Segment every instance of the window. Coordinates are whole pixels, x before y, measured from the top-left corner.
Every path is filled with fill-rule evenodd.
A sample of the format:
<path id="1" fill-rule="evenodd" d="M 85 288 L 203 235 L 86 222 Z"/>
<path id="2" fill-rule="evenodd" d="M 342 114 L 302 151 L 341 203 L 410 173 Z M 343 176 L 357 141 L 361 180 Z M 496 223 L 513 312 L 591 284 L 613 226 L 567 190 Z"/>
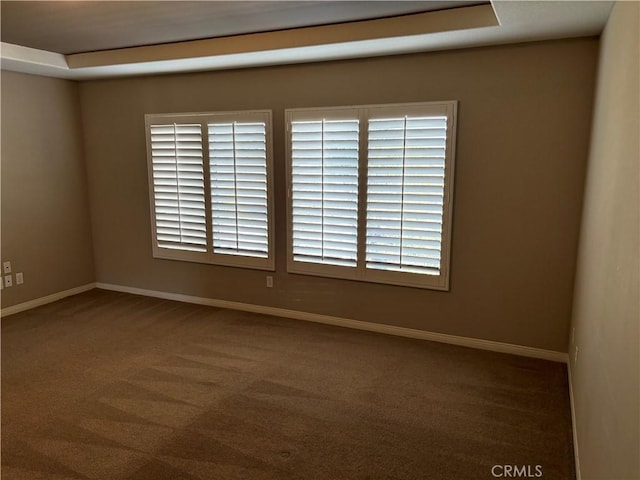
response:
<path id="1" fill-rule="evenodd" d="M 161 115 L 151 114 L 145 116 L 154 257 L 253 268 L 273 270 L 274 263 L 272 235 L 271 194 L 272 161 L 271 148 L 271 111 L 266 111 Z"/>
<path id="2" fill-rule="evenodd" d="M 319 109 L 294 109 L 286 111 L 287 134 L 289 231 L 288 272 L 446 290 L 449 282 L 449 257 L 453 179 L 456 102 L 444 102 Z"/>

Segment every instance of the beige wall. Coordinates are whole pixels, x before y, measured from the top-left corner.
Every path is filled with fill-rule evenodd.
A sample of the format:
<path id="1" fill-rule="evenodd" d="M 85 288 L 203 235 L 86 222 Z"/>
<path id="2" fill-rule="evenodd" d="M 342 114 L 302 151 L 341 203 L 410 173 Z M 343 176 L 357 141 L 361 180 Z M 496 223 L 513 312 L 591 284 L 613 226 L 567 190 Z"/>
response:
<path id="1" fill-rule="evenodd" d="M 339 62 L 204 73 L 82 82 L 81 91 L 97 278 L 99 282 L 292 309 L 561 351 L 566 351 L 578 232 L 591 116 L 598 41 L 593 38 L 485 48 Z M 284 139 L 283 126 L 284 108 L 459 99 L 459 117 L 452 257 L 451 291 L 442 292 L 287 274 L 285 252 L 286 237 Z M 273 289 L 265 288 L 265 272 L 152 259 L 144 127 L 144 113 L 238 110 L 272 108 L 274 117 L 277 270 Z"/>
<path id="2" fill-rule="evenodd" d="M 1 106 L 1 231 L 2 261 L 11 261 L 14 272 L 24 272 L 24 285 L 15 285 L 2 291 L 2 307 L 6 307 L 89 283 L 95 282 L 85 166 L 83 152 L 78 89 L 75 82 L 3 71 L 1 82 L 2 101 Z"/>
<path id="3" fill-rule="evenodd" d="M 639 24 L 640 4 L 636 2 L 620 2 L 615 5 L 602 38 L 593 130 L 586 188 L 574 302 L 573 325 L 575 329 L 575 344 L 570 346 L 572 379 L 582 480 L 634 480 L 640 478 L 640 357 L 639 239 L 640 131 L 639 65 L 640 51 Z M 578 350 L 577 362 L 574 355 L 576 345 Z"/>

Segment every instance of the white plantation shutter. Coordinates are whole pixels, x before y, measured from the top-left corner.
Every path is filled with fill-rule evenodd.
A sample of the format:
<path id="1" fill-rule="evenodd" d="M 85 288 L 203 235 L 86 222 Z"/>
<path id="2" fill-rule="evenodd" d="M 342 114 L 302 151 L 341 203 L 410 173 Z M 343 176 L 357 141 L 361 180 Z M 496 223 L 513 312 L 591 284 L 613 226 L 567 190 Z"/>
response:
<path id="1" fill-rule="evenodd" d="M 289 177 L 289 243 L 287 264 L 289 272 L 444 290 L 449 288 L 449 260 L 454 161 L 456 101 L 406 104 L 287 110 Z M 367 148 L 358 148 L 359 142 Z"/>
<path id="2" fill-rule="evenodd" d="M 291 126 L 291 185 L 293 257 L 295 261 L 350 267 L 355 267 L 357 260 L 358 199 L 359 119 L 321 119 L 292 121 Z"/>
<path id="3" fill-rule="evenodd" d="M 266 111 L 146 115 L 147 139 L 151 202 L 153 215 L 154 257 L 224 265 L 273 270 L 274 266 L 272 238 L 271 187 L 271 111 Z"/>
<path id="4" fill-rule="evenodd" d="M 447 116 L 403 117 L 369 119 L 368 135 L 367 227 L 366 232 L 366 267 L 374 269 L 433 275 L 440 275 L 441 259 L 447 124 Z"/>
<path id="5" fill-rule="evenodd" d="M 249 256 L 264 258 L 268 257 L 267 171 L 266 142 L 266 125 L 261 122 L 231 122 L 208 124 L 212 215 L 213 245 L 214 253 Z"/>
<path id="6" fill-rule="evenodd" d="M 203 167 L 201 134 L 200 125 L 195 124 L 172 124 L 168 125 L 150 125 L 151 156 L 153 179 L 153 194 L 157 245 L 164 248 L 198 252 L 206 252 L 206 234 L 204 174 Z"/>

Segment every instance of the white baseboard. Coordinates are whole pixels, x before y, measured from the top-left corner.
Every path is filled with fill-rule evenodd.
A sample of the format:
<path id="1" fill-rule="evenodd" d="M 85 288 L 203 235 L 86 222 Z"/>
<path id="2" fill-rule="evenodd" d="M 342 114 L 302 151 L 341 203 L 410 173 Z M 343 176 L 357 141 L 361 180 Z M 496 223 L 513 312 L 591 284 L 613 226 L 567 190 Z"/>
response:
<path id="1" fill-rule="evenodd" d="M 571 369 L 571 365 L 569 361 L 567 361 L 568 380 L 569 386 L 570 407 L 572 423 L 573 443 L 574 458 L 576 474 L 576 480 L 581 480 L 581 475 L 579 455 L 579 451 L 577 429 L 574 394 L 573 389 L 572 374 Z"/>
<path id="2" fill-rule="evenodd" d="M 251 312 L 350 328 L 418 339 L 433 341 L 467 347 L 567 363 L 568 359 L 568 353 L 540 349 L 524 346 L 426 331 L 325 315 L 251 304 L 157 291 L 97 282 L 96 287 L 102 289 L 190 303 Z"/>
<path id="3" fill-rule="evenodd" d="M 251 312 L 350 328 L 455 345 L 559 362 L 568 363 L 568 353 L 486 340 L 426 331 L 319 314 L 237 302 L 158 291 L 98 282 L 84 285 L 5 308 L 0 311 L 0 316 L 4 317 L 43 305 L 96 288 L 190 303 Z"/>
<path id="4" fill-rule="evenodd" d="M 84 285 L 66 290 L 25 302 L 5 308 L 0 309 L 0 317 L 4 317 L 41 306 L 46 304 L 51 303 L 69 296 L 75 295 L 96 288 L 96 284 L 94 283 Z"/>

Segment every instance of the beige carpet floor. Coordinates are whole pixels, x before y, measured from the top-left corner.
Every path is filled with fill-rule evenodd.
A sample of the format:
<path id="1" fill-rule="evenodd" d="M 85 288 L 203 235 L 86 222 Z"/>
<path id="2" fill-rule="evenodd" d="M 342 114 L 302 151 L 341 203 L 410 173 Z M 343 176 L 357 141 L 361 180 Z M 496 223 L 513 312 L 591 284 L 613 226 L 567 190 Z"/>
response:
<path id="1" fill-rule="evenodd" d="M 544 480 L 574 478 L 570 416 L 565 365 L 550 362 L 304 322 L 98 290 L 92 291 L 2 319 L 2 479 L 55 480 L 88 479 L 110 480 L 283 479 L 432 479 L 443 480 L 492 479 L 493 465 L 541 465 Z"/>

